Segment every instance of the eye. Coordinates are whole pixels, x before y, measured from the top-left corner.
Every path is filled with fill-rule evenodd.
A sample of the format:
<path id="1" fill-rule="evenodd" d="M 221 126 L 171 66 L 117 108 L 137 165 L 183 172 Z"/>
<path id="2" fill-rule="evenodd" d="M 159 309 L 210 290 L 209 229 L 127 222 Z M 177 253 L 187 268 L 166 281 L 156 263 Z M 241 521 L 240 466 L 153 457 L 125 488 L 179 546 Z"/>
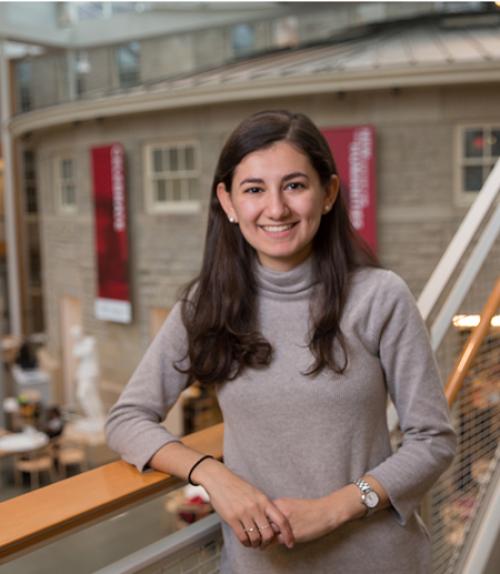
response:
<path id="1" fill-rule="evenodd" d="M 299 181 L 293 181 L 286 184 L 286 188 L 293 190 L 298 190 L 305 189 L 305 184 Z"/>
<path id="2" fill-rule="evenodd" d="M 263 191 L 263 189 L 259 187 L 254 186 L 252 187 L 251 187 L 244 189 L 244 193 L 248 193 L 253 194 L 259 193 Z"/>

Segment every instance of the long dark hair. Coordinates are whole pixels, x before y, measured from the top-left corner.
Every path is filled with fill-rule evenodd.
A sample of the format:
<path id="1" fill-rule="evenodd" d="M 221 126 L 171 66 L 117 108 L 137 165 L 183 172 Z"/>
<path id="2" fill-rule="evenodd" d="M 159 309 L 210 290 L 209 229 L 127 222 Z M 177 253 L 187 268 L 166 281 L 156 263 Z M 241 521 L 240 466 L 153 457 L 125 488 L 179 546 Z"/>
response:
<path id="1" fill-rule="evenodd" d="M 265 111 L 254 114 L 242 122 L 229 137 L 221 152 L 213 180 L 203 261 L 200 275 L 186 286 L 182 296 L 182 318 L 187 330 L 189 367 L 185 370 L 191 380 L 203 383 L 221 383 L 236 378 L 246 367 L 261 368 L 270 364 L 273 352 L 271 345 L 257 329 L 257 288 L 253 270 L 255 251 L 245 240 L 238 226 L 229 221 L 219 202 L 216 192 L 219 183 L 224 183 L 230 193 L 234 170 L 246 155 L 281 141 L 290 143 L 307 156 L 318 174 L 321 184 L 326 187 L 337 172 L 329 146 L 319 130 L 306 115 L 285 111 Z M 379 266 L 376 258 L 351 225 L 343 198 L 339 193 L 332 209 L 322 217 L 318 231 L 313 241 L 313 254 L 314 268 L 319 287 L 311 307 L 313 322 L 309 345 L 314 361 L 307 373 L 314 376 L 327 367 L 340 374 L 346 369 L 348 359 L 346 346 L 340 327 L 340 320 L 346 299 L 350 272 L 361 266 Z M 333 343 L 339 343 L 344 360 L 337 361 Z"/>

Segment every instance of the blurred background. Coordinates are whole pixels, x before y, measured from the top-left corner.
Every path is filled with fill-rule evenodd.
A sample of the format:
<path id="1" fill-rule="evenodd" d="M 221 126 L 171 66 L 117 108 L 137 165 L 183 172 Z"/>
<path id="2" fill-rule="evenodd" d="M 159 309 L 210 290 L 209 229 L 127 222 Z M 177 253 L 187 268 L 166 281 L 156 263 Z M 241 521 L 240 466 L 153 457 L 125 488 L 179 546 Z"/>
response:
<path id="1" fill-rule="evenodd" d="M 115 401 L 176 300 L 180 288 L 197 273 L 201 262 L 212 175 L 224 139 L 243 117 L 262 109 L 285 109 L 307 113 L 322 130 L 334 153 L 353 224 L 377 253 L 383 265 L 402 275 L 418 298 L 481 192 L 500 155 L 500 2 L 0 2 L 0 105 L 1 113 L 0 184 L 0 302 L 3 369 L 0 384 L 0 427 L 8 440 L 0 448 L 0 501 L 116 459 L 105 444 L 102 427 L 106 411 Z M 456 572 L 470 521 L 482 495 L 482 485 L 497 481 L 500 387 L 498 334 L 500 322 L 495 304 L 490 326 L 453 409 L 454 420 L 462 438 L 458 464 L 435 491 L 439 501 L 427 518 L 436 535 L 435 572 Z M 454 277 L 466 268 L 465 254 L 472 255 L 477 267 L 435 346 L 444 381 L 448 379 L 498 278 L 500 255 L 496 227 L 480 259 L 474 250 L 482 239 L 472 233 L 464 247 L 453 246 L 458 261 Z M 164 424 L 182 436 L 222 421 L 214 392 L 194 384 L 180 399 Z M 498 178 L 491 200 L 473 231 L 485 228 L 498 196 Z M 193 522 L 197 511 L 169 502 L 172 513 Z M 437 298 L 444 302 L 454 287 L 443 285 Z M 430 326 L 440 313 L 434 309 L 424 315 Z M 198 500 L 200 517 L 206 514 L 205 500 Z"/>

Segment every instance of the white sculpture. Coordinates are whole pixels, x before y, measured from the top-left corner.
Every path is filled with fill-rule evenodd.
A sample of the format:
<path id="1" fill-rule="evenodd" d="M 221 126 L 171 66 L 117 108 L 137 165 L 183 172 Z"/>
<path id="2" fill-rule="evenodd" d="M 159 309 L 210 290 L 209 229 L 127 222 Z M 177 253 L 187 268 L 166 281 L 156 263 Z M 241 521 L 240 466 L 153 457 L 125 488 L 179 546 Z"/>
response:
<path id="1" fill-rule="evenodd" d="M 74 340 L 73 349 L 73 355 L 77 361 L 77 365 L 75 375 L 78 400 L 84 414 L 84 419 L 78 422 L 82 430 L 86 430 L 92 432 L 96 432 L 102 428 L 104 421 L 104 410 L 99 394 L 98 388 L 99 372 L 96 342 L 95 338 L 91 336 L 84 336 L 80 325 L 75 325 L 69 330 Z"/>

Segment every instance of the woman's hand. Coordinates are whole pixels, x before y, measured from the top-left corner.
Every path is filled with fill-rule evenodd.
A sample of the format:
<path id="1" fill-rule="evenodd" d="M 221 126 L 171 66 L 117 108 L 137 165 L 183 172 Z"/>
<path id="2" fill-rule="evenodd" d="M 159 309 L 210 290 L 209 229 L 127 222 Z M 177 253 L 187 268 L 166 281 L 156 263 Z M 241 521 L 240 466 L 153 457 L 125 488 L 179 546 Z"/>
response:
<path id="1" fill-rule="evenodd" d="M 347 521 L 360 518 L 366 513 L 366 509 L 362 503 L 358 487 L 350 484 L 324 497 L 315 499 L 303 499 L 281 498 L 273 502 L 287 518 L 291 525 L 296 542 L 305 542 L 314 540 L 338 528 Z M 386 499 L 384 499 L 383 507 L 387 505 Z M 280 534 L 277 541 L 281 541 Z M 374 481 L 370 479 L 373 485 Z"/>
<path id="2" fill-rule="evenodd" d="M 336 515 L 335 511 L 328 506 L 326 498 L 310 499 L 302 499 L 282 498 L 274 501 L 275 504 L 287 518 L 291 525 L 296 542 L 305 542 L 317 539 L 340 526 L 340 518 Z M 277 541 L 281 541 L 280 534 Z"/>
<path id="3" fill-rule="evenodd" d="M 243 546 L 264 548 L 274 541 L 279 535 L 279 541 L 290 548 L 294 545 L 294 537 L 290 523 L 282 511 L 258 489 L 235 474 L 218 461 L 207 459 L 195 469 L 192 477 L 195 482 L 202 485 L 208 492 L 212 506 L 219 515 L 233 530 Z"/>

